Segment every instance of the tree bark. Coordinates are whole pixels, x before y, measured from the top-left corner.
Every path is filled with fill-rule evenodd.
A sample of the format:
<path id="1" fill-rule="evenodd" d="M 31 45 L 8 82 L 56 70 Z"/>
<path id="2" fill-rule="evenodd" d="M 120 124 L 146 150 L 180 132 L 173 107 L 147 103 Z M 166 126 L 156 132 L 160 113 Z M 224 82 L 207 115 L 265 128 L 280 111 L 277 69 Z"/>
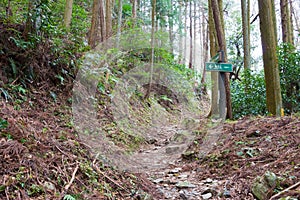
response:
<path id="1" fill-rule="evenodd" d="M 93 48 L 98 44 L 98 43 L 103 41 L 106 36 L 105 27 L 104 15 L 103 6 L 103 1 L 101 0 L 94 0 L 93 3 L 92 13 L 91 26 L 90 28 L 88 42 L 92 49 Z"/>
<path id="2" fill-rule="evenodd" d="M 288 0 L 280 0 L 280 6 L 281 16 L 282 34 L 282 39 L 284 43 L 289 43 L 293 45 L 293 32 L 291 24 L 291 18 L 289 5 Z"/>
<path id="3" fill-rule="evenodd" d="M 133 28 L 136 24 L 137 12 L 137 0 L 132 0 L 132 14 L 133 24 Z"/>
<path id="4" fill-rule="evenodd" d="M 187 58 L 187 18 L 188 18 L 187 14 L 188 16 L 187 11 L 188 4 L 185 0 L 184 2 L 184 18 L 185 16 L 184 21 L 184 37 L 185 35 L 184 40 L 184 49 L 183 47 L 184 54 L 183 63 L 186 64 Z"/>
<path id="5" fill-rule="evenodd" d="M 247 4 L 247 0 L 241 0 L 242 16 L 243 37 L 243 41 L 244 57 L 244 69 L 249 69 L 251 64 L 250 46 L 250 30 L 249 7 L 248 9 L 249 4 L 248 2 Z M 248 1 L 249 2 L 251 0 L 248 0 Z"/>
<path id="6" fill-rule="evenodd" d="M 224 28 L 224 22 L 222 13 L 220 12 L 222 9 L 222 0 L 216 1 L 218 0 L 211 0 L 212 6 L 213 14 L 217 36 L 219 46 L 220 50 L 224 51 L 225 56 L 224 61 L 225 62 L 227 62 L 227 57 L 226 44 Z M 232 119 L 232 114 L 231 97 L 230 88 L 229 77 L 229 73 L 225 73 L 225 82 L 226 100 L 227 114 L 226 118 Z"/>
<path id="7" fill-rule="evenodd" d="M 190 23 L 189 31 L 190 41 L 189 56 L 189 68 L 192 69 L 193 67 L 193 25 L 192 21 L 193 23 L 192 5 L 192 1 L 190 0 L 189 7 L 189 15 L 190 21 L 189 25 Z"/>
<path id="8" fill-rule="evenodd" d="M 27 9 L 28 9 L 26 22 L 25 24 L 25 28 L 23 33 L 25 40 L 27 40 L 29 36 L 29 34 L 38 35 L 38 31 L 40 28 L 40 24 L 42 24 L 37 22 L 41 22 L 41 15 L 42 15 L 38 10 L 41 3 L 41 0 L 30 0 L 32 1 L 28 1 L 28 5 Z"/>
<path id="9" fill-rule="evenodd" d="M 173 27 L 174 22 L 173 13 L 173 0 L 170 0 L 169 3 L 170 3 L 169 8 L 170 6 L 170 11 L 168 12 L 168 16 L 169 32 L 169 38 L 171 49 L 172 50 L 170 50 L 173 55 L 174 51 L 174 36 L 173 29 L 174 25 Z"/>
<path id="10" fill-rule="evenodd" d="M 106 0 L 106 10 L 105 14 L 106 18 L 105 16 L 106 24 L 106 35 L 105 39 L 109 38 L 112 34 L 112 8 L 113 10 L 112 0 Z M 121 2 L 121 0 L 118 1 Z"/>
<path id="11" fill-rule="evenodd" d="M 275 13 L 273 4 L 272 0 L 259 0 L 258 2 L 260 13 L 260 28 L 262 45 L 264 68 L 265 79 L 266 85 L 266 98 L 267 108 L 270 113 L 277 116 L 281 116 L 282 103 L 281 90 L 280 85 L 279 72 L 277 60 L 276 49 L 276 40 L 277 42 L 276 34 L 274 26 L 275 26 L 274 17 L 271 13 Z"/>
<path id="12" fill-rule="evenodd" d="M 197 66 L 196 56 L 202 57 L 200 56 L 202 55 L 196 55 L 196 48 L 197 44 L 196 46 L 197 32 L 197 9 L 199 5 L 198 6 L 197 1 L 194 1 L 193 18 L 193 61 L 195 70 L 197 70 L 196 67 L 197 67 L 196 64 Z M 200 22 L 199 23 L 200 25 Z"/>
<path id="13" fill-rule="evenodd" d="M 179 11 L 178 15 L 179 21 L 179 61 L 177 61 L 181 64 L 182 64 L 183 56 L 183 39 L 182 34 L 183 36 L 182 28 L 183 24 L 182 23 L 182 5 L 181 7 L 182 3 L 181 0 L 179 0 Z"/>
<path id="14" fill-rule="evenodd" d="M 100 5 L 100 1 L 98 0 L 94 0 L 93 2 L 92 13 L 91 26 L 90 28 L 88 42 L 92 49 L 96 46 L 96 42 L 98 39 L 99 41 L 101 36 L 98 31 L 100 21 L 99 20 Z"/>
<path id="15" fill-rule="evenodd" d="M 294 10 L 294 8 L 291 0 L 290 7 L 291 11 L 291 15 L 294 16 L 295 26 L 296 26 L 296 30 L 300 33 L 300 27 L 297 16 Z"/>
<path id="16" fill-rule="evenodd" d="M 72 10 L 73 4 L 73 0 L 66 0 L 66 3 L 64 15 L 64 25 L 68 30 L 70 27 L 72 16 Z"/>
<path id="17" fill-rule="evenodd" d="M 9 17 L 13 16 L 12 10 L 11 7 L 11 1 L 9 0 L 7 1 L 6 12 L 6 19 L 9 19 Z"/>
<path id="18" fill-rule="evenodd" d="M 271 14 L 274 25 L 274 28 L 273 26 L 275 35 L 276 40 L 276 42 L 278 37 L 277 32 L 277 22 L 275 8 L 275 1 L 273 0 L 271 0 Z"/>
<path id="19" fill-rule="evenodd" d="M 215 24 L 214 20 L 213 15 L 211 0 L 209 0 L 209 30 L 210 50 L 210 55 L 211 57 L 217 54 L 218 48 L 219 50 L 218 42 L 216 38 L 216 33 Z M 212 87 L 211 89 L 212 95 L 211 104 L 211 108 L 210 115 L 213 117 L 219 114 L 218 100 L 219 96 L 218 87 L 218 72 L 211 72 Z"/>
<path id="20" fill-rule="evenodd" d="M 107 32 L 106 27 L 106 22 L 104 9 L 105 5 L 104 7 L 104 1 L 102 0 L 100 0 L 99 16 L 100 25 L 101 39 L 100 39 L 102 43 L 106 38 L 107 34 L 105 33 Z"/>
<path id="21" fill-rule="evenodd" d="M 117 45 L 119 48 L 119 43 L 121 35 L 122 18 L 122 6 L 123 8 L 122 2 L 123 1 L 119 0 L 118 11 L 118 17 L 117 32 Z"/>
<path id="22" fill-rule="evenodd" d="M 150 73 L 149 86 L 145 96 L 144 98 L 146 99 L 150 97 L 150 94 L 152 86 L 153 77 L 154 59 L 155 59 L 154 55 L 155 51 L 154 53 L 155 36 L 154 38 L 155 32 L 155 27 L 156 21 L 155 23 L 156 9 L 156 0 L 152 0 L 152 6 L 151 19 L 152 23 L 151 24 L 151 56 Z"/>

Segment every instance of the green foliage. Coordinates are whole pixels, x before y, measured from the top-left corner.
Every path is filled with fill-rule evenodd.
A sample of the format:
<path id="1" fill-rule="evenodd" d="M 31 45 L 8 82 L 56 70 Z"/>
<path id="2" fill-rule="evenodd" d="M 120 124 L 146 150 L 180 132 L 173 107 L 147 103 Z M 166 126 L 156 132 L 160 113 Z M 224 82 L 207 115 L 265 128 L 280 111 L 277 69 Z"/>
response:
<path id="1" fill-rule="evenodd" d="M 1 118 L 0 119 L 0 130 L 3 129 L 7 128 L 8 126 L 8 122 L 5 120 Z"/>
<path id="2" fill-rule="evenodd" d="M 131 16 L 132 12 L 132 8 L 131 4 L 124 4 L 122 7 L 122 13 L 123 17 L 126 16 L 124 17 L 128 16 Z"/>
<path id="3" fill-rule="evenodd" d="M 63 200 L 76 200 L 76 198 L 71 195 L 68 194 L 64 196 Z"/>
<path id="4" fill-rule="evenodd" d="M 295 49 L 292 45 L 282 43 L 278 48 L 277 52 L 278 56 L 278 60 L 280 72 L 280 79 L 282 95 L 283 103 L 284 108 L 287 113 L 298 112 L 300 111 L 300 82 L 299 78 L 300 70 L 300 51 Z"/>
<path id="5" fill-rule="evenodd" d="M 12 99 L 8 92 L 8 91 L 3 88 L 0 88 L 0 95 L 4 96 L 6 102 L 9 102 L 7 101 Z"/>
<path id="6" fill-rule="evenodd" d="M 267 113 L 266 104 L 266 94 L 264 78 L 263 72 L 257 73 L 250 72 L 249 70 L 245 70 L 242 75 L 242 82 L 234 81 L 231 83 L 232 101 L 232 106 L 233 110 L 234 118 L 239 118 L 248 115 L 263 115 Z"/>
<path id="7" fill-rule="evenodd" d="M 69 31 L 62 25 L 62 18 L 65 8 L 65 0 L 59 0 L 55 1 L 49 0 L 27 1 L 18 0 L 9 2 L 6 0 L 0 3 L 0 20 L 4 25 L 5 34 L 3 40 L 0 40 L 1 44 L 7 45 L 6 43 L 10 44 L 6 50 L 7 55 L 16 55 L 6 57 L 3 63 L 5 63 L 4 70 L 8 76 L 9 82 L 16 80 L 22 84 L 34 81 L 44 75 L 38 74 L 42 71 L 47 71 L 52 78 L 51 79 L 61 83 L 61 86 L 68 81 L 75 77 L 76 65 L 80 62 L 78 58 L 81 52 L 88 50 L 89 48 L 85 40 L 86 34 L 90 25 L 90 19 L 89 12 L 91 0 L 78 1 L 74 1 L 73 8 L 72 22 Z M 32 66 L 50 67 L 53 70 L 41 70 Z M 9 4 L 12 15 L 8 16 L 5 9 Z M 23 55 L 27 57 L 22 58 Z"/>
<path id="8" fill-rule="evenodd" d="M 44 191 L 43 187 L 35 184 L 32 184 L 27 191 L 28 195 L 31 196 L 37 195 L 39 194 L 44 193 Z"/>

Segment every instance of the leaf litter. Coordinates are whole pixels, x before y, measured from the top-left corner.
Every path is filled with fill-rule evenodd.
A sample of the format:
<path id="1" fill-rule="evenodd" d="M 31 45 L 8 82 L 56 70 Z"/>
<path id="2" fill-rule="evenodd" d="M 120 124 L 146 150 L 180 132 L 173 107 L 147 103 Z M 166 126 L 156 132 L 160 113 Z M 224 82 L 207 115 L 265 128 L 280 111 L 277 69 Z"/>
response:
<path id="1" fill-rule="evenodd" d="M 169 168 L 163 171 L 169 171 L 175 168 L 181 170 L 174 174 L 162 172 L 138 173 L 121 172 L 107 165 L 92 154 L 89 146 L 79 139 L 76 132 L 71 124 L 71 111 L 63 94 L 57 94 L 56 104 L 46 93 L 36 93 L 34 98 L 30 99 L 34 106 L 26 102 L 21 105 L 18 111 L 13 105 L 3 101 L 0 104 L 0 118 L 8 122 L 8 126 L 1 128 L 0 145 L 0 199 L 61 199 L 70 195 L 77 199 L 189 199 L 187 191 L 194 194 L 194 199 L 202 199 L 208 196 L 212 199 L 255 199 L 250 188 L 257 176 L 261 176 L 267 171 L 274 172 L 280 181 L 272 193 L 273 196 L 290 187 L 296 185 L 273 199 L 287 196 L 300 199 L 300 189 L 298 184 L 300 180 L 300 119 L 295 116 L 291 116 L 279 118 L 269 117 L 244 118 L 237 121 L 224 123 L 221 130 L 222 137 L 204 157 L 200 156 L 203 135 L 199 135 L 194 144 L 190 148 L 194 153 L 192 158 L 183 155 L 177 162 L 169 164 Z M 101 114 L 107 117 L 108 121 L 112 121 L 111 113 L 102 109 Z M 206 132 L 205 124 L 201 124 L 198 128 L 200 132 Z M 191 187 L 183 188 L 175 187 L 182 182 Z M 162 174 L 163 178 L 151 181 L 156 174 Z M 166 193 L 172 191 L 177 191 L 169 195 L 161 194 L 162 191 Z M 215 184 L 214 188 L 205 188 L 209 184 Z"/>

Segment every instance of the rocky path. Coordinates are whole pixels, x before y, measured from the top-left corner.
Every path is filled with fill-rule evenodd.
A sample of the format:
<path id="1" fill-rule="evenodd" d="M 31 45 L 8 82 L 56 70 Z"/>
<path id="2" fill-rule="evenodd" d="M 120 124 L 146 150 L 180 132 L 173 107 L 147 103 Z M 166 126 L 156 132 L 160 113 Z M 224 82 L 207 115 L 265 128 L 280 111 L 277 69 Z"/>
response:
<path id="1" fill-rule="evenodd" d="M 148 171 L 144 170 L 149 180 L 155 185 L 156 191 L 159 197 L 154 199 L 181 199 L 185 200 L 208 199 L 248 199 L 252 200 L 257 199 L 300 199 L 300 190 L 299 183 L 300 179 L 299 168 L 300 166 L 299 147 L 299 118 L 294 118 L 286 117 L 281 119 L 271 118 L 246 119 L 231 123 L 221 124 L 208 129 L 201 142 L 198 137 L 199 144 L 195 150 L 197 154 L 193 159 L 189 160 L 184 159 L 185 152 L 190 152 L 190 147 L 175 159 L 169 161 L 165 167 Z M 278 192 L 294 185 L 294 187 L 285 191 L 281 194 L 277 196 Z M 150 155 L 153 150 L 147 150 Z M 167 146 L 163 145 L 160 149 L 163 149 Z M 151 157 L 154 162 L 155 157 Z"/>
<path id="2" fill-rule="evenodd" d="M 217 196 L 230 196 L 228 191 L 226 191 L 226 187 L 222 188 L 225 184 L 225 181 L 208 178 L 200 180 L 197 174 L 198 170 L 197 166 L 192 167 L 186 164 L 182 157 L 190 153 L 187 149 L 178 159 L 170 163 L 168 167 L 162 170 L 157 170 L 153 172 L 149 173 L 149 180 L 156 184 L 157 190 L 160 195 L 162 199 L 182 199 L 184 200 L 211 199 Z M 197 156 L 199 158 L 204 158 L 207 153 L 213 148 L 214 143 L 218 141 L 221 126 L 220 126 L 213 129 L 209 129 L 200 148 L 198 149 Z"/>

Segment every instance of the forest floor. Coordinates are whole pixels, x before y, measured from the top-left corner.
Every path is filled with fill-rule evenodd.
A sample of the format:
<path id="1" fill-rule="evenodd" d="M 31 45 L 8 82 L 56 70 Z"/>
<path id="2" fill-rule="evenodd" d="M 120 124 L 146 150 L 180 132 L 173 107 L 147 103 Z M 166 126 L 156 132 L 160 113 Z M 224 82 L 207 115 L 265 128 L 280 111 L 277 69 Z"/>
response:
<path id="1" fill-rule="evenodd" d="M 262 176 L 267 172 L 274 173 L 277 181 L 267 192 L 267 198 L 289 187 L 294 186 L 274 199 L 287 196 L 300 199 L 300 189 L 299 185 L 300 177 L 300 118 L 295 116 L 289 116 L 280 118 L 270 117 L 260 117 L 246 118 L 221 124 L 215 124 L 204 118 L 199 121 L 199 125 L 195 127 L 200 133 L 185 151 L 162 167 L 150 170 L 146 169 L 140 172 L 132 173 L 118 170 L 105 164 L 93 154 L 89 146 L 79 138 L 72 123 L 71 105 L 68 101 L 65 94 L 58 95 L 55 100 L 49 96 L 49 92 L 32 90 L 25 101 L 12 104 L 1 100 L 0 107 L 1 130 L 0 141 L 0 199 L 121 199 L 254 199 L 251 187 L 257 177 Z M 145 143 L 150 152 L 164 147 L 163 141 L 157 140 L 152 143 Z M 208 148 L 205 138 L 210 134 L 218 134 L 217 140 Z M 140 155 L 147 154 L 144 150 L 140 150 Z"/>

